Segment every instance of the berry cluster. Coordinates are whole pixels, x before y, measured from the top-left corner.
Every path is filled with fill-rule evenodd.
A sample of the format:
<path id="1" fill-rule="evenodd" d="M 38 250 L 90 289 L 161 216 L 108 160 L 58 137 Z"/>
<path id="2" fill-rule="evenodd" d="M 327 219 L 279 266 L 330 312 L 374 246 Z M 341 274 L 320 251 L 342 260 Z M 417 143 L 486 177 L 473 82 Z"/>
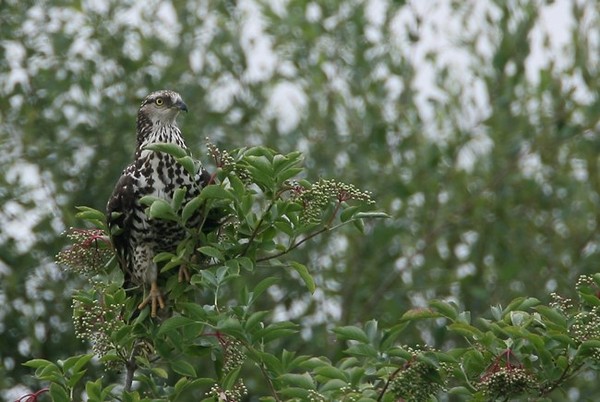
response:
<path id="1" fill-rule="evenodd" d="M 504 396 L 507 397 L 516 397 L 530 391 L 536 384 L 534 379 L 524 368 L 507 366 L 499 368 L 495 371 L 483 377 L 479 383 L 479 389 L 482 390 L 484 395 L 488 397 L 495 398 Z"/>
<path id="2" fill-rule="evenodd" d="M 103 357 L 114 348 L 109 335 L 120 329 L 124 322 L 119 318 L 123 305 L 121 304 L 107 305 L 96 298 L 85 299 L 83 298 L 78 298 L 73 300 L 72 306 L 73 310 L 73 320 L 76 337 L 83 340 L 90 340 L 93 352 L 99 357 Z"/>
<path id="3" fill-rule="evenodd" d="M 535 388 L 536 384 L 535 378 L 521 365 L 511 349 L 507 349 L 501 355 L 497 356 L 495 360 L 489 367 L 481 378 L 478 384 L 478 389 L 486 396 L 494 399 L 500 397 L 504 397 L 508 398 L 521 396 Z"/>
<path id="4" fill-rule="evenodd" d="M 582 342 L 592 339 L 600 339 L 600 306 L 596 306 L 587 311 L 582 311 L 574 316 L 574 321 L 570 329 L 571 329 L 574 338 L 579 341 Z"/>
<path id="5" fill-rule="evenodd" d="M 349 385 L 345 386 L 344 386 L 339 389 L 340 394 L 343 396 L 342 400 L 350 402 L 354 402 L 359 400 L 361 397 L 361 392 L 353 387 Z"/>
<path id="6" fill-rule="evenodd" d="M 596 287 L 595 281 L 594 280 L 591 276 L 587 275 L 580 275 L 577 282 L 576 283 L 576 288 L 579 292 L 580 291 L 585 287 L 589 287 L 591 288 Z"/>
<path id="7" fill-rule="evenodd" d="M 427 401 L 442 388 L 442 384 L 435 379 L 439 376 L 436 368 L 430 364 L 413 359 L 405 364 L 401 371 L 398 372 L 390 382 L 390 391 L 394 394 L 396 398 L 401 398 L 407 401 Z"/>
<path id="8" fill-rule="evenodd" d="M 82 229 L 70 228 L 65 235 L 73 242 L 72 246 L 58 253 L 56 257 L 57 262 L 74 272 L 88 276 L 97 274 L 107 263 L 113 255 L 110 240 L 106 234 L 100 229 Z"/>
<path id="9" fill-rule="evenodd" d="M 328 399 L 323 395 L 318 392 L 319 391 L 313 390 L 308 390 L 308 401 L 313 402 L 326 402 Z"/>
<path id="10" fill-rule="evenodd" d="M 296 184 L 292 185 L 292 197 L 303 206 L 303 219 L 313 223 L 321 222 L 322 212 L 330 203 L 334 199 L 339 206 L 342 202 L 352 200 L 358 200 L 370 204 L 374 204 L 370 193 L 359 189 L 353 185 L 340 182 L 333 180 L 322 179 L 308 188 Z"/>
<path id="11" fill-rule="evenodd" d="M 580 307 L 578 313 L 573 316 L 572 323 L 570 328 L 573 338 L 580 342 L 591 340 L 596 340 L 600 339 L 600 307 L 596 305 L 595 298 L 600 298 L 600 289 L 592 276 L 586 275 L 581 275 L 576 283 L 576 287 L 580 295 Z M 600 359 L 600 348 L 593 348 L 591 351 L 591 357 L 598 362 Z"/>
<path id="12" fill-rule="evenodd" d="M 553 292 L 550 296 L 551 296 L 552 300 L 550 303 L 550 307 L 554 308 L 558 310 L 567 316 L 568 311 L 572 309 L 574 306 L 572 299 L 561 296 L 558 294 Z"/>
<path id="13" fill-rule="evenodd" d="M 243 350 L 243 344 L 239 341 L 233 338 L 220 335 L 218 339 L 223 351 L 224 360 L 223 369 L 224 372 L 227 373 L 241 366 L 245 362 L 246 356 Z"/>
<path id="14" fill-rule="evenodd" d="M 237 402 L 242 400 L 246 396 L 248 392 L 246 387 L 240 379 L 231 390 L 225 390 L 221 388 L 218 384 L 214 384 L 209 391 L 209 395 L 215 398 L 216 401 L 221 402 Z"/>
<path id="15" fill-rule="evenodd" d="M 225 150 L 221 150 L 206 137 L 206 142 L 208 151 L 207 153 L 214 161 L 216 166 L 226 171 L 232 172 L 237 176 L 244 182 L 248 182 L 250 178 L 250 174 L 246 168 L 235 162 L 235 159 Z"/>
<path id="16" fill-rule="evenodd" d="M 440 375 L 440 369 L 445 368 L 441 363 L 439 368 L 418 358 L 426 351 L 433 351 L 432 347 L 426 346 L 416 345 L 415 349 L 406 345 L 403 348 L 411 354 L 410 359 L 393 373 L 389 381 L 389 389 L 397 399 L 402 399 L 408 401 L 427 401 L 435 394 L 443 388 L 444 382 Z"/>

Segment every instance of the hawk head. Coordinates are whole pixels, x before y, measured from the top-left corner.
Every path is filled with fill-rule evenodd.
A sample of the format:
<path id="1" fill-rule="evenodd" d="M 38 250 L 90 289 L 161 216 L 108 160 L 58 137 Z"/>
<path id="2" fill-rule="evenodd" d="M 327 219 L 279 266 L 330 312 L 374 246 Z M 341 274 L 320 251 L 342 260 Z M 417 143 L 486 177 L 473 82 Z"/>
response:
<path id="1" fill-rule="evenodd" d="M 176 118 L 180 111 L 187 111 L 187 107 L 178 93 L 168 90 L 161 90 L 152 93 L 145 98 L 142 103 L 138 112 L 138 121 L 141 119 L 148 120 L 153 124 L 166 125 L 170 125 L 174 124 Z"/>

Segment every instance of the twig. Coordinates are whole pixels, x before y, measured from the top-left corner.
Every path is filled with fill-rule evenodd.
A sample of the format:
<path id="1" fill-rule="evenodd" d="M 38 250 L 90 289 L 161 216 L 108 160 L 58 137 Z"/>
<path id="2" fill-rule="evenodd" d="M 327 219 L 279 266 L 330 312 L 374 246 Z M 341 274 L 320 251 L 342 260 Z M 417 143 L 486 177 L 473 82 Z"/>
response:
<path id="1" fill-rule="evenodd" d="M 572 376 L 583 367 L 583 363 L 574 368 L 572 367 L 571 363 L 568 363 L 564 370 L 561 374 L 561 376 L 550 385 L 546 388 L 540 391 L 540 396 L 544 396 L 549 394 L 555 389 L 560 386 L 562 382 Z M 572 369 L 572 371 L 569 370 Z"/>
<path id="2" fill-rule="evenodd" d="M 253 231 L 244 250 L 240 253 L 239 257 L 241 257 L 245 255 L 248 251 L 252 244 L 252 243 L 258 234 L 260 228 L 263 222 L 265 217 L 275 204 L 275 200 L 273 200 L 263 214 L 257 223 L 256 227 Z"/>
<path id="3" fill-rule="evenodd" d="M 285 250 L 273 255 L 262 257 L 257 259 L 256 262 L 261 262 L 276 258 L 286 254 L 298 247 L 305 242 L 331 229 L 329 228 L 325 227 L 307 236 L 301 240 L 289 247 Z"/>
<path id="4" fill-rule="evenodd" d="M 292 245 L 285 250 L 273 255 L 262 257 L 257 259 L 256 262 L 261 262 L 277 258 L 290 252 L 298 247 L 307 241 L 325 232 L 332 231 L 337 229 L 354 221 L 349 219 L 348 221 L 340 223 L 332 227 L 328 225 L 320 229 L 319 230 L 308 235 L 296 243 Z"/>
<path id="5" fill-rule="evenodd" d="M 263 375 L 267 381 L 268 386 L 276 402 L 281 402 L 281 400 L 277 394 L 277 392 L 271 380 L 262 363 L 258 365 Z"/>
<path id="6" fill-rule="evenodd" d="M 49 391 L 49 387 L 45 387 L 37 391 L 38 392 L 28 394 L 16 400 L 15 402 L 37 402 L 37 398 L 42 394 Z"/>
<path id="7" fill-rule="evenodd" d="M 125 363 L 126 371 L 124 391 L 128 392 L 132 390 L 131 389 L 135 372 L 137 369 L 137 365 L 135 361 L 136 353 L 138 345 L 137 341 L 133 348 L 129 358 Z"/>
<path id="8" fill-rule="evenodd" d="M 377 401 L 381 401 L 391 382 L 400 371 L 404 369 L 404 367 L 399 367 L 389 376 L 386 382 L 377 399 Z"/>

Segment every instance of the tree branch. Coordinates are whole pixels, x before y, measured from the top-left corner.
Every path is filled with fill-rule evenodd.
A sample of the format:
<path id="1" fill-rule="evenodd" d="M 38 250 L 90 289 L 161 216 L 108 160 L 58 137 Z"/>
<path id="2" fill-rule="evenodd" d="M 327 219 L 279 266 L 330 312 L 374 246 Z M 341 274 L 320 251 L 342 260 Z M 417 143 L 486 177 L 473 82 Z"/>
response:
<path id="1" fill-rule="evenodd" d="M 247 244 L 243 251 L 239 254 L 239 257 L 246 255 L 253 241 L 256 237 L 263 222 L 265 217 L 275 204 L 275 200 L 273 200 L 269 205 L 268 207 L 262 215 L 258 222 L 249 239 Z"/>
<path id="2" fill-rule="evenodd" d="M 138 346 L 138 343 L 136 342 L 133 348 L 129 357 L 125 363 L 126 370 L 124 390 L 126 392 L 130 392 L 132 385 L 135 372 L 137 369 L 137 365 L 135 361 L 136 354 Z"/>
<path id="3" fill-rule="evenodd" d="M 377 399 L 378 402 L 381 401 L 391 382 L 400 371 L 404 369 L 404 367 L 399 367 L 389 376 L 386 382 Z"/>
<path id="4" fill-rule="evenodd" d="M 304 243 L 309 240 L 321 234 L 326 232 L 333 231 L 353 221 L 354 220 L 350 220 L 341 223 L 332 227 L 328 226 L 328 225 L 308 235 L 296 243 L 293 244 L 285 250 L 275 254 L 259 258 L 256 259 L 256 262 L 261 262 L 277 258 L 288 253 L 297 248 Z"/>

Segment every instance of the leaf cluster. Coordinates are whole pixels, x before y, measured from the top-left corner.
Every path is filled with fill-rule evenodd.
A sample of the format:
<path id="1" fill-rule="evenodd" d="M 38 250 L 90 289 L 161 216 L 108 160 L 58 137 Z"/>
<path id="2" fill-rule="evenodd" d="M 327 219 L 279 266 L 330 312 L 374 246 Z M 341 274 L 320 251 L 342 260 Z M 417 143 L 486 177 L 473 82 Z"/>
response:
<path id="1" fill-rule="evenodd" d="M 36 359 L 27 363 L 41 380 L 48 381 L 51 395 L 59 400 L 73 394 L 78 387 L 84 388 L 90 400 L 150 401 L 155 400 L 238 400 L 246 395 L 263 395 L 263 400 L 429 401 L 440 393 L 476 400 L 516 397 L 547 398 L 585 370 L 600 369 L 600 334 L 593 329 L 600 325 L 600 275 L 582 277 L 577 285 L 579 303 L 557 296 L 549 306 L 534 298 L 516 298 L 506 307 L 492 306 L 489 318 L 475 318 L 452 302 L 431 299 L 427 308 L 407 310 L 393 325 L 382 328 L 376 319 L 361 325 L 334 326 L 330 331 L 341 347 L 342 356 L 335 360 L 321 355 L 304 355 L 284 347 L 287 338 L 300 336 L 301 323 L 275 318 L 272 311 L 258 308 L 257 301 L 281 285 L 277 276 L 267 276 L 257 282 L 251 280 L 265 269 L 279 268 L 295 270 L 311 293 L 317 288 L 309 268 L 290 258 L 290 252 L 309 240 L 367 217 L 382 217 L 386 215 L 372 210 L 370 198 L 347 196 L 362 193 L 345 184 L 326 185 L 331 189 L 341 189 L 339 193 L 323 191 L 323 180 L 316 184 L 296 177 L 303 173 L 301 153 L 281 155 L 269 149 L 258 147 L 233 151 L 214 175 L 214 183 L 205 188 L 199 196 L 183 204 L 183 193 L 177 192 L 172 200 L 144 198 L 150 218 L 175 221 L 188 229 L 188 235 L 175 252 L 163 252 L 154 257 L 167 281 L 169 315 L 151 320 L 147 309 L 137 312 L 136 294 L 126 294 L 120 287 L 115 265 L 90 277 L 90 287 L 74 294 L 74 316 L 79 322 L 79 335 L 90 340 L 107 371 L 117 369 L 125 373 L 124 387 L 97 379 L 82 380 L 91 354 L 57 363 Z M 427 345 L 405 345 L 400 341 L 407 328 L 428 321 L 446 329 L 454 346 L 439 350 Z M 188 227 L 191 215 L 207 216 L 215 208 L 223 215 L 222 227 L 213 232 L 202 231 L 203 221 L 196 227 Z M 323 196 L 321 218 L 310 221 L 302 218 L 306 198 L 297 196 L 318 188 L 313 197 Z M 100 212 L 81 207 L 80 216 L 104 230 Z M 185 264 L 192 272 L 190 284 L 181 283 L 169 271 Z M 95 244 L 80 231 L 76 250 Z M 158 146 L 154 149 L 177 155 L 181 150 Z M 231 289 L 242 289 L 235 297 L 231 304 Z M 135 391 L 131 387 L 134 380 L 139 384 Z M 245 171 L 243 181 L 236 172 Z M 97 228 L 91 238 L 99 238 Z"/>

